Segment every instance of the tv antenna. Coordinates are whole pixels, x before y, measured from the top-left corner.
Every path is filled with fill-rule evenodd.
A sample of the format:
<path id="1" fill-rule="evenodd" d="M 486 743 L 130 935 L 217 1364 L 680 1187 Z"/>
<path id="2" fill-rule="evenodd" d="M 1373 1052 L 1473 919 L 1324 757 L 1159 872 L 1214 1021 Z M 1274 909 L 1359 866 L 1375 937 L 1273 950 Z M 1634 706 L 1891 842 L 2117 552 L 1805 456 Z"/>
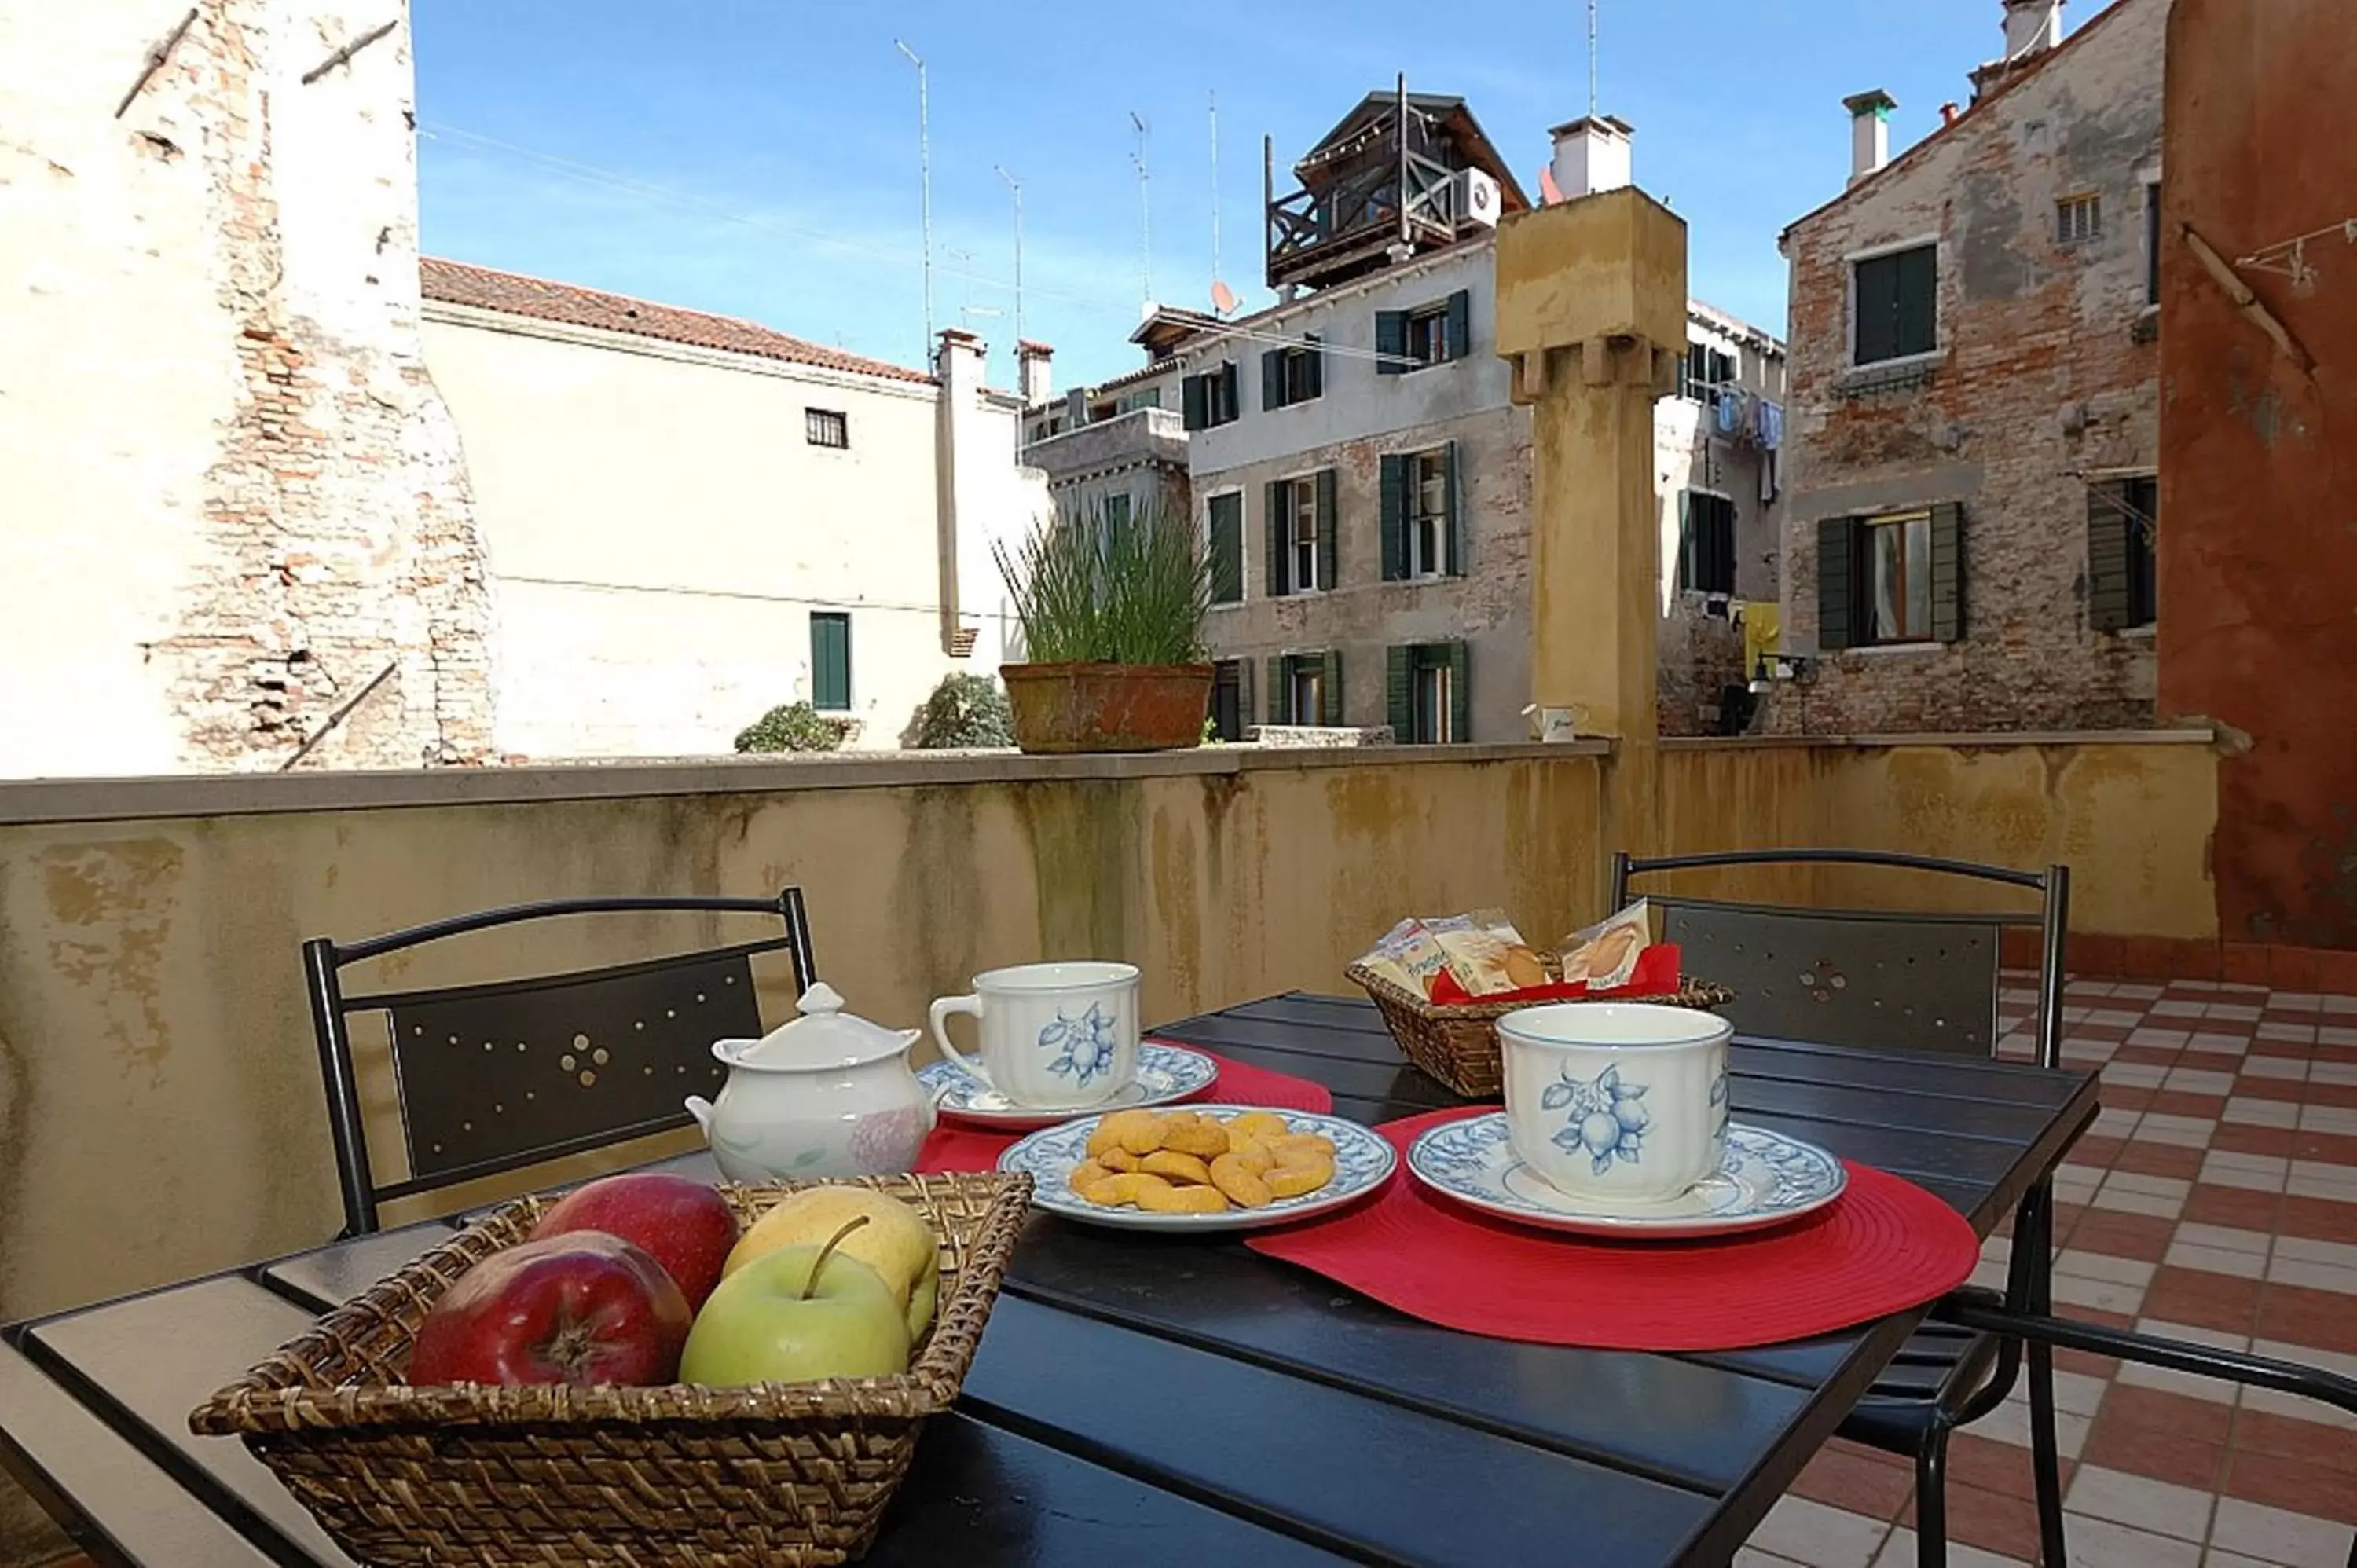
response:
<path id="1" fill-rule="evenodd" d="M 1024 339 L 1023 313 L 1023 225 L 1021 183 L 1002 166 L 995 166 L 995 170 L 1009 189 L 1012 197 L 1014 219 L 1014 327 L 1018 347 Z"/>
<path id="2" fill-rule="evenodd" d="M 1143 299 L 1150 305 L 1154 297 L 1151 266 L 1150 180 L 1148 156 L 1150 128 L 1146 120 L 1132 110 L 1128 114 L 1135 134 L 1135 145 L 1131 156 L 1137 175 L 1141 205 L 1141 249 Z"/>
<path id="3" fill-rule="evenodd" d="M 1598 84 L 1598 18 L 1599 0 L 1587 0 L 1587 41 L 1589 101 L 1588 114 L 1592 120 L 1598 115 L 1599 102 Z"/>
<path id="4" fill-rule="evenodd" d="M 1210 140 L 1211 276 L 1215 296 L 1220 287 L 1222 268 L 1219 188 L 1218 126 L 1216 93 L 1215 90 L 1209 94 L 1208 104 Z"/>
<path id="5" fill-rule="evenodd" d="M 925 333 L 925 357 L 929 361 L 934 349 L 934 309 L 930 186 L 928 71 L 924 59 L 904 41 L 896 38 L 894 48 L 912 64 L 917 71 L 918 92 L 920 189 L 920 213 Z"/>

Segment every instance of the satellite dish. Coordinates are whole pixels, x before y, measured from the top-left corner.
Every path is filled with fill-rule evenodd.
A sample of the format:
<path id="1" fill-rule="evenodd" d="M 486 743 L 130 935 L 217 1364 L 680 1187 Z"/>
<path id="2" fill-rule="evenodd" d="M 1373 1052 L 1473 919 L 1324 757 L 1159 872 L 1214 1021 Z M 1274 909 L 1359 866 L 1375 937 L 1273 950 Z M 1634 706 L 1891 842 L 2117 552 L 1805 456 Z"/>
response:
<path id="1" fill-rule="evenodd" d="M 1222 281 L 1213 281 L 1211 297 L 1216 313 L 1224 316 L 1235 310 L 1238 304 L 1237 296 L 1230 286 Z"/>

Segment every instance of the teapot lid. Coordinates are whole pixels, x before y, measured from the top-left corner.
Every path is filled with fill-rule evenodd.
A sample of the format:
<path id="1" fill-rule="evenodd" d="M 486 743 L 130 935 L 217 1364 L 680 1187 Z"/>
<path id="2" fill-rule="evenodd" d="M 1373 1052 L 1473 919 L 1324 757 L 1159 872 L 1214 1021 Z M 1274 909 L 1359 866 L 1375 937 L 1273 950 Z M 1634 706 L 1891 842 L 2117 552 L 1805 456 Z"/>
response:
<path id="1" fill-rule="evenodd" d="M 860 1066 L 907 1049 L 915 1038 L 915 1031 L 896 1031 L 843 1012 L 844 998 L 829 985 L 819 981 L 802 995 L 797 1004 L 800 1016 L 764 1036 L 737 1056 L 736 1063 L 760 1069 L 804 1070 Z"/>

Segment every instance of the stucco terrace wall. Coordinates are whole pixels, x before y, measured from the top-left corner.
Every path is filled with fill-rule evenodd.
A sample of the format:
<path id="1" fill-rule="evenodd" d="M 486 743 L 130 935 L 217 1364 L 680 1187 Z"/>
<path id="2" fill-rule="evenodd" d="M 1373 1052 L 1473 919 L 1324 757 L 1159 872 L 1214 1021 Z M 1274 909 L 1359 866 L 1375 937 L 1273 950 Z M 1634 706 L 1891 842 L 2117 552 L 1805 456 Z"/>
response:
<path id="1" fill-rule="evenodd" d="M 1145 967 L 1147 1016 L 1167 1019 L 1288 988 L 1342 991 L 1341 967 L 1398 916 L 1500 904 L 1543 940 L 1596 915 L 1608 848 L 1598 831 L 1613 759 L 1582 745 L 1279 752 L 1232 747 L 1160 757 L 1036 760 L 996 755 L 0 785 L 0 1321 L 316 1243 L 339 1224 L 332 1161 L 296 950 L 307 935 L 362 936 L 468 909 L 584 893 L 808 891 L 820 969 L 862 1015 L 904 1026 L 980 968 L 1047 957 L 1121 956 Z M 1975 743 L 1674 743 L 1656 758 L 1668 848 L 1845 843 L 2040 865 L 2059 854 L 2077 866 L 2080 929 L 2185 938 L 2215 934 L 2205 853 L 2214 817 L 2214 755 L 2201 734 Z M 693 923 L 607 919 L 536 933 L 488 933 L 369 978 L 418 985 L 595 964 L 726 938 Z M 1862 904 L 1923 894 L 1827 878 L 1777 889 Z M 380 1052 L 363 1049 L 364 1092 L 389 1133 L 393 1101 Z M 791 1015 L 772 976 L 769 1016 Z"/>

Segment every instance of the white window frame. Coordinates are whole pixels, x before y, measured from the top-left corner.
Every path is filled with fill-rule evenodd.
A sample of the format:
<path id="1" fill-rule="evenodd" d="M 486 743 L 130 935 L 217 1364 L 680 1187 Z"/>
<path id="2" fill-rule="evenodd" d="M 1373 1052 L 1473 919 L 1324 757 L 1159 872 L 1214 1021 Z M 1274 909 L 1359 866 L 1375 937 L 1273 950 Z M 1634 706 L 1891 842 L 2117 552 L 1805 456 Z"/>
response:
<path id="1" fill-rule="evenodd" d="M 2058 197 L 2055 203 L 2055 243 L 2067 248 L 2074 248 L 2093 243 L 2103 238 L 2103 193 L 2101 189 L 2090 188 L 2072 190 Z M 2083 211 L 2093 213 L 2092 225 L 2083 232 L 2074 233 L 2065 231 L 2066 215 Z"/>
<path id="2" fill-rule="evenodd" d="M 1450 343 L 1448 338 L 1448 304 L 1446 298 L 1437 304 L 1408 309 L 1403 312 L 1403 355 L 1411 370 L 1419 370 L 1448 363 L 1462 356 L 1462 347 Z M 1418 327 L 1428 322 L 1436 324 L 1440 352 L 1437 357 L 1422 358 L 1415 353 L 1415 347 Z"/>
<path id="3" fill-rule="evenodd" d="M 1327 650 L 1292 652 L 1284 656 L 1289 707 L 1293 725 L 1307 727 L 1324 727 L 1323 687 Z M 1305 689 L 1314 693 L 1318 700 L 1306 707 L 1301 699 Z"/>
<path id="4" fill-rule="evenodd" d="M 1419 662 L 1411 658 L 1410 711 L 1412 722 L 1420 718 L 1427 707 L 1432 718 L 1433 737 L 1429 743 L 1412 737 L 1400 737 L 1403 743 L 1447 745 L 1457 741 L 1453 732 L 1454 693 L 1452 689 L 1454 672 L 1447 662 Z M 1429 698 L 1426 691 L 1429 682 Z"/>
<path id="5" fill-rule="evenodd" d="M 1846 301 L 1846 369 L 1850 373 L 1874 373 L 1925 364 L 1944 358 L 1947 352 L 1944 313 L 1942 307 L 1940 280 L 1946 275 L 1947 263 L 1943 237 L 1935 231 L 1848 252 L 1842 258 Z M 1857 359 L 1858 308 L 1857 274 L 1859 263 L 1929 246 L 1934 251 L 1934 344 L 1932 349 L 1910 355 L 1862 363 Z"/>
<path id="6" fill-rule="evenodd" d="M 1447 576 L 1448 525 L 1447 504 L 1448 448 L 1445 446 L 1420 449 L 1404 455 L 1409 476 L 1402 519 L 1407 581 L 1427 581 Z M 1422 510 L 1423 483 L 1419 473 L 1426 459 L 1437 459 L 1441 465 L 1442 502 L 1438 512 L 1427 513 Z M 1433 530 L 1433 558 L 1419 564 L 1419 535 L 1428 521 Z"/>
<path id="7" fill-rule="evenodd" d="M 1279 477 L 1277 482 L 1286 488 L 1288 510 L 1283 538 L 1287 555 L 1287 597 L 1312 596 L 1327 592 L 1326 586 L 1317 582 L 1316 564 L 1318 541 L 1318 527 L 1316 509 L 1317 478 L 1323 468 L 1312 468 Z M 1310 525 L 1309 549 L 1312 569 L 1306 583 L 1298 575 L 1300 542 L 1294 536 L 1293 530 L 1299 518 L 1303 495 L 1307 498 Z"/>

